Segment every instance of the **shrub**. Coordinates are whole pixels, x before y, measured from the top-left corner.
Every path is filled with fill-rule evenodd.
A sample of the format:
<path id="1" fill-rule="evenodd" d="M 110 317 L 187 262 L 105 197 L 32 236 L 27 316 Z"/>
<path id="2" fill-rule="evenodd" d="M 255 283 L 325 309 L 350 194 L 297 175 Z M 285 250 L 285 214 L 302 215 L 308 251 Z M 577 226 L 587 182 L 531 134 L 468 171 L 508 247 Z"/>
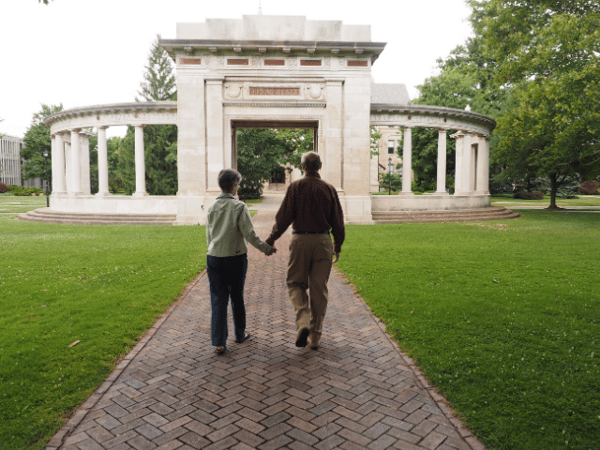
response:
<path id="1" fill-rule="evenodd" d="M 587 195 L 594 195 L 600 193 L 600 189 L 598 189 L 598 181 L 596 180 L 588 180 L 590 181 L 585 181 L 581 183 L 579 190 L 579 193 Z"/>
<path id="2" fill-rule="evenodd" d="M 513 197 L 517 199 L 532 200 L 541 200 L 543 199 L 543 195 L 542 193 L 538 191 L 532 192 L 523 191 L 519 191 L 515 193 Z"/>
<path id="3" fill-rule="evenodd" d="M 0 183 L 0 193 L 4 193 L 8 192 L 9 188 L 5 183 L 1 182 Z"/>
<path id="4" fill-rule="evenodd" d="M 34 194 L 44 193 L 45 192 L 41 189 L 34 187 L 26 187 L 26 188 L 14 185 L 11 185 L 11 187 L 10 192 L 16 196 L 30 196 Z"/>

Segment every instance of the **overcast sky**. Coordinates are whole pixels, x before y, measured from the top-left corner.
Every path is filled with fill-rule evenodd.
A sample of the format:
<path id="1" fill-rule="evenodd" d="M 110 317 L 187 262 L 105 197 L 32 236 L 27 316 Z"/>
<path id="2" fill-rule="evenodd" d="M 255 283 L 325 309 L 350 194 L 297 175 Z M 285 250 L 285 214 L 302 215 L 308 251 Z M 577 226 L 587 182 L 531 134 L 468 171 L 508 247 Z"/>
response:
<path id="1" fill-rule="evenodd" d="M 54 0 L 47 7 L 36 0 L 0 0 L 0 56 L 0 120 L 0 133 L 22 137 L 31 123 L 33 114 L 41 110 L 41 103 L 53 105 L 62 103 L 65 109 L 100 104 L 132 102 L 139 88 L 151 44 L 157 33 L 166 39 L 175 39 L 176 22 L 203 22 L 207 18 L 237 18 L 258 13 L 259 0 Z M 463 44 L 472 33 L 468 18 L 470 11 L 463 0 L 373 0 L 354 2 L 350 0 L 261 0 L 263 15 L 299 15 L 311 20 L 340 20 L 347 24 L 371 25 L 371 41 L 387 42 L 386 48 L 373 66 L 372 73 L 377 83 L 405 83 L 412 99 L 417 95 L 416 87 L 433 74 L 437 58 L 445 58 L 458 44 Z"/>

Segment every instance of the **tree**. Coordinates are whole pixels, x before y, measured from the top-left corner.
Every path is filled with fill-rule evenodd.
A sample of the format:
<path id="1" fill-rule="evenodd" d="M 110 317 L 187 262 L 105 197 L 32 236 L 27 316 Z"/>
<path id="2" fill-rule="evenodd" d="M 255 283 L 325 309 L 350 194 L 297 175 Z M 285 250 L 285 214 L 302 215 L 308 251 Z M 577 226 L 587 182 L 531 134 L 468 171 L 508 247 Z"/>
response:
<path id="1" fill-rule="evenodd" d="M 165 49 L 160 45 L 160 35 L 157 35 L 148 56 L 148 63 L 145 67 L 145 72 L 138 93 L 145 101 L 164 101 L 176 99 L 176 81 L 173 72 L 173 67 L 171 59 Z M 136 102 L 140 100 L 136 96 Z"/>
<path id="2" fill-rule="evenodd" d="M 240 198 L 259 198 L 262 193 L 262 185 L 271 178 L 273 172 L 281 168 L 290 171 L 295 167 L 299 168 L 302 154 L 313 149 L 313 131 L 309 129 L 240 129 L 237 134 L 237 166 L 243 178 L 239 191 Z"/>
<path id="3" fill-rule="evenodd" d="M 58 105 L 49 105 L 41 104 L 41 111 L 33 115 L 32 123 L 26 132 L 23 140 L 24 146 L 21 151 L 21 156 L 25 161 L 22 167 L 22 173 L 23 179 L 40 178 L 51 181 L 51 170 L 46 171 L 49 165 L 48 165 L 43 155 L 44 151 L 48 152 L 48 159 L 51 159 L 51 137 L 50 130 L 44 125 L 43 121 L 46 117 L 63 109 L 62 104 Z"/>
<path id="4" fill-rule="evenodd" d="M 470 39 L 466 47 L 462 46 L 457 47 L 446 60 L 438 60 L 438 66 L 441 71 L 439 75 L 426 79 L 423 85 L 418 86 L 420 96 L 412 102 L 415 104 L 443 106 L 458 109 L 465 109 L 468 105 L 477 112 L 485 114 L 491 110 L 491 99 L 497 99 L 494 95 L 489 94 L 482 86 L 487 86 L 487 67 L 481 64 L 478 52 L 480 48 Z M 425 190 L 436 189 L 438 146 L 438 131 L 433 128 L 415 128 L 412 133 L 412 141 L 413 155 L 412 166 L 414 173 L 414 180 L 417 186 Z M 448 187 L 452 189 L 455 169 L 455 140 L 449 140 L 446 147 L 447 157 L 446 174 Z M 398 154 L 402 157 L 402 149 L 398 148 Z M 449 130 L 448 136 L 452 135 L 454 130 Z"/>
<path id="5" fill-rule="evenodd" d="M 379 154 L 379 140 L 381 139 L 382 135 L 376 126 L 370 126 L 370 155 L 378 160 Z"/>
<path id="6" fill-rule="evenodd" d="M 174 195 L 177 191 L 177 127 L 173 125 L 149 125 L 144 128 L 145 169 L 146 175 L 146 191 L 152 195 Z M 161 101 L 172 100 L 176 99 L 175 80 L 171 59 L 160 44 L 160 35 L 157 35 L 148 57 L 148 63 L 138 93 L 144 101 Z M 129 126 L 124 139 L 118 142 L 117 163 L 117 177 L 114 182 L 118 181 L 118 188 L 123 190 L 128 194 L 135 192 L 135 146 L 134 127 Z"/>
<path id="7" fill-rule="evenodd" d="M 517 2 L 496 0 L 481 1 L 470 0 L 473 11 L 471 19 L 476 34 L 481 37 L 485 55 L 499 62 L 492 82 L 500 89 L 509 89 L 511 97 L 510 108 L 505 110 L 497 119 L 498 144 L 496 157 L 505 167 L 505 175 L 514 177 L 535 175 L 549 178 L 551 183 L 551 197 L 550 208 L 556 208 L 556 194 L 561 182 L 576 173 L 588 177 L 600 170 L 600 89 L 597 78 L 600 68 L 600 27 L 600 2 L 591 0 L 529 0 Z"/>

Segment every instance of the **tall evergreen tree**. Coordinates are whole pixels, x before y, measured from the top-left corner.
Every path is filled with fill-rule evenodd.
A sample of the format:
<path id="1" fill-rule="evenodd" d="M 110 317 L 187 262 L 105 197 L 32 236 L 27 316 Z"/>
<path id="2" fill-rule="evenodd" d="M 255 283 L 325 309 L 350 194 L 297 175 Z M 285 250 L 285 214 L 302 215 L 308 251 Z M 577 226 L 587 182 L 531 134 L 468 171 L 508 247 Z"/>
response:
<path id="1" fill-rule="evenodd" d="M 176 99 L 176 82 L 171 59 L 165 49 L 160 44 L 160 35 L 158 35 L 152 45 L 148 58 L 148 63 L 145 67 L 144 80 L 141 84 L 138 94 L 146 101 L 164 101 Z M 136 96 L 136 102 L 140 100 Z"/>
<path id="2" fill-rule="evenodd" d="M 144 128 L 145 165 L 146 175 L 146 191 L 152 195 L 174 195 L 177 191 L 177 127 L 173 125 L 149 125 Z M 172 63 L 170 57 L 160 43 L 160 34 L 153 43 L 138 94 L 146 102 L 176 100 L 176 89 Z M 127 134 L 121 142 L 117 153 L 118 157 L 117 165 L 119 184 L 129 195 L 135 191 L 134 150 L 135 145 L 134 128 L 128 127 Z M 136 97 L 136 102 L 141 100 Z"/>

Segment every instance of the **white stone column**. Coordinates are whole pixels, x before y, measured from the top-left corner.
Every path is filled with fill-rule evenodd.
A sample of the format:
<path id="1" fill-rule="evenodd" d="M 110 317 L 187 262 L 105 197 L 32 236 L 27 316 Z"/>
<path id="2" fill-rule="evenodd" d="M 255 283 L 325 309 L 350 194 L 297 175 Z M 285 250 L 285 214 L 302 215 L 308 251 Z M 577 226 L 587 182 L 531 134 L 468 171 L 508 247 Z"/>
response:
<path id="1" fill-rule="evenodd" d="M 472 148 L 471 133 L 465 132 L 463 147 L 462 170 L 463 168 L 462 179 L 462 194 L 468 194 L 472 193 L 473 189 L 473 184 L 472 161 Z"/>
<path id="2" fill-rule="evenodd" d="M 73 129 L 71 132 L 71 162 L 70 172 L 71 184 L 69 193 L 75 195 L 82 194 L 81 181 L 81 159 L 80 136 L 80 129 Z"/>
<path id="3" fill-rule="evenodd" d="M 412 183 L 412 130 L 408 127 L 404 127 L 403 137 L 403 141 L 402 176 L 402 190 L 400 195 L 413 195 L 411 183 Z"/>
<path id="4" fill-rule="evenodd" d="M 476 194 L 483 195 L 489 194 L 489 137 L 480 134 L 478 144 L 477 171 L 477 179 Z"/>
<path id="5" fill-rule="evenodd" d="M 72 192 L 72 180 L 71 174 L 72 170 L 71 157 L 71 141 L 67 141 L 65 144 L 65 180 L 66 192 L 68 193 Z M 70 140 L 70 135 L 69 138 Z"/>
<path id="6" fill-rule="evenodd" d="M 52 194 L 62 194 L 66 192 L 65 173 L 65 147 L 62 135 L 60 133 L 56 133 L 52 140 Z"/>
<path id="7" fill-rule="evenodd" d="M 440 194 L 447 195 L 446 188 L 446 130 L 440 129 L 438 132 L 438 149 L 437 172 L 437 185 L 436 194 Z"/>
<path id="8" fill-rule="evenodd" d="M 456 140 L 455 149 L 455 187 L 454 191 L 456 195 L 462 193 L 462 162 L 463 148 L 464 134 L 460 131 L 450 136 Z"/>
<path id="9" fill-rule="evenodd" d="M 89 139 L 90 135 L 86 132 L 82 132 L 80 135 L 80 152 L 81 158 L 80 162 L 81 166 L 81 189 L 82 193 L 87 195 L 91 195 L 91 187 L 90 164 L 90 160 Z"/>
<path id="10" fill-rule="evenodd" d="M 138 197 L 148 195 L 146 191 L 145 172 L 145 164 L 144 141 L 143 125 L 135 126 L 135 168 L 136 190 L 133 196 Z"/>
<path id="11" fill-rule="evenodd" d="M 206 79 L 206 122 L 207 144 L 207 191 L 211 191 L 214 194 L 220 192 L 217 180 L 218 174 L 223 168 L 232 168 L 233 159 L 232 150 L 226 153 L 223 131 L 223 79 Z"/>
<path id="12" fill-rule="evenodd" d="M 97 196 L 104 196 L 109 195 L 108 173 L 108 169 L 107 152 L 106 126 L 98 127 L 98 178 L 99 188 Z"/>

